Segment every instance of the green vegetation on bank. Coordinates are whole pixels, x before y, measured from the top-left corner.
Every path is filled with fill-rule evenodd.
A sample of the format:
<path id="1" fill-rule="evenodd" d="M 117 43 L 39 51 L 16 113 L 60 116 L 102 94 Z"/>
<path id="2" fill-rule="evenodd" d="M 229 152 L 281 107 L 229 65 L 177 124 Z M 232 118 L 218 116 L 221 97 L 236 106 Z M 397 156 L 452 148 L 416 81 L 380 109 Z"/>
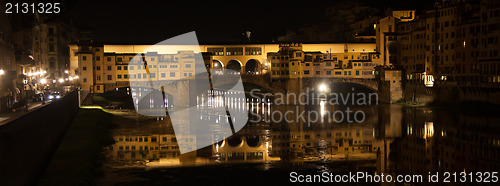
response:
<path id="1" fill-rule="evenodd" d="M 112 115 L 105 112 L 99 109 L 81 109 L 72 122 L 60 145 L 54 154 L 45 171 L 41 176 L 38 185 L 95 185 L 97 177 L 102 176 L 102 171 L 100 167 L 104 161 L 104 157 L 101 152 L 104 147 L 114 142 L 111 136 L 111 131 L 114 126 L 112 122 Z"/>

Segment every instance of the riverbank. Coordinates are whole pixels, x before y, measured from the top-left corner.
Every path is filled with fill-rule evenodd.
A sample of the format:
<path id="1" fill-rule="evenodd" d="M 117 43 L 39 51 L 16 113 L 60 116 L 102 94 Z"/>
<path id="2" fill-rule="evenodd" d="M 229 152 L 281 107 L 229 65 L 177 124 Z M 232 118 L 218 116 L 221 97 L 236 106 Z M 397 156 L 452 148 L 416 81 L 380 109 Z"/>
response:
<path id="1" fill-rule="evenodd" d="M 114 142 L 111 136 L 111 130 L 114 126 L 112 119 L 112 115 L 99 109 L 81 109 L 71 124 L 59 147 L 58 147 L 46 169 L 38 181 L 38 185 L 95 185 L 97 181 L 94 181 L 102 175 L 100 168 L 104 158 L 101 152 L 104 147 Z"/>

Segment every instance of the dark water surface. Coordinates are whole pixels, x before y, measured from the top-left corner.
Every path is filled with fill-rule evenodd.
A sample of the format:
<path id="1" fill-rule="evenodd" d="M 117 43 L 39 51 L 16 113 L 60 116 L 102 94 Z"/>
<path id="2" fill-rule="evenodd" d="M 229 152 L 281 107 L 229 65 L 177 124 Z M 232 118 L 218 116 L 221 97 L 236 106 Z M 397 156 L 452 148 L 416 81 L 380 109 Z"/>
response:
<path id="1" fill-rule="evenodd" d="M 424 175 L 422 183 L 411 182 L 408 184 L 423 185 L 428 183 L 427 177 L 430 172 L 440 174 L 441 181 L 445 173 L 475 173 L 463 184 L 470 185 L 470 180 L 477 180 L 476 171 L 487 172 L 498 171 L 500 167 L 500 118 L 495 109 L 475 107 L 449 107 L 437 108 L 396 105 L 347 106 L 341 107 L 322 103 L 310 106 L 276 105 L 257 103 L 250 100 L 246 107 L 251 111 L 250 122 L 237 134 L 217 143 L 214 135 L 214 145 L 185 154 L 180 154 L 174 132 L 168 117 L 162 118 L 140 116 L 133 111 L 114 112 L 116 122 L 119 126 L 113 133 L 116 143 L 106 149 L 105 175 L 100 183 L 104 185 L 181 185 L 210 185 L 291 184 L 290 172 L 313 175 L 328 172 L 336 175 L 363 172 L 372 175 Z M 304 111 L 306 115 L 306 122 L 294 120 L 296 113 L 288 114 L 289 122 L 278 120 L 266 121 L 276 112 L 284 113 L 291 110 L 300 113 Z M 345 114 L 343 120 L 338 112 L 333 118 L 332 113 L 339 110 L 344 112 L 349 108 L 354 113 L 359 111 L 357 118 L 360 122 L 348 122 Z M 307 117 L 309 111 L 318 113 L 323 118 Z M 487 181 L 483 174 L 482 181 Z M 208 113 L 204 118 L 210 118 Z M 489 181 L 494 181 L 491 175 Z M 345 183 L 353 185 L 358 183 Z"/>

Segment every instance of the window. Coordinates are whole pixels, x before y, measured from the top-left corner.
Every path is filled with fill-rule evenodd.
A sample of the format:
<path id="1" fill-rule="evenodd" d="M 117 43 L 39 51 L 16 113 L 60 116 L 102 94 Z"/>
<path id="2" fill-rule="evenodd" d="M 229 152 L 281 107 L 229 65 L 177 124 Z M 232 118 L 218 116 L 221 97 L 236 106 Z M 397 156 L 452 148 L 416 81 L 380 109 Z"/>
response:
<path id="1" fill-rule="evenodd" d="M 224 48 L 207 48 L 207 52 L 211 53 L 216 56 L 223 56 L 224 54 Z"/>
<path id="2" fill-rule="evenodd" d="M 178 66 L 176 65 L 170 65 L 170 68 L 178 68 Z"/>
<path id="3" fill-rule="evenodd" d="M 147 79 L 147 74 L 145 73 L 142 74 L 143 79 Z"/>
<path id="4" fill-rule="evenodd" d="M 87 60 L 87 56 L 82 56 L 82 60 L 85 60 L 83 61 Z"/>
<path id="5" fill-rule="evenodd" d="M 96 80 L 99 81 L 101 80 L 101 76 L 96 76 Z"/>
<path id="6" fill-rule="evenodd" d="M 86 71 L 87 69 L 86 65 L 85 67 L 84 65 L 82 68 L 83 71 Z"/>
<path id="7" fill-rule="evenodd" d="M 140 73 L 138 73 L 137 76 L 138 79 L 141 79 L 142 77 Z"/>
<path id="8" fill-rule="evenodd" d="M 170 77 L 175 77 L 175 72 L 170 72 Z"/>
<path id="9" fill-rule="evenodd" d="M 156 78 L 156 74 L 154 73 L 150 73 L 150 78 Z"/>
<path id="10" fill-rule="evenodd" d="M 331 71 L 326 71 L 326 75 L 331 75 Z"/>
<path id="11" fill-rule="evenodd" d="M 166 74 L 165 73 L 161 73 L 161 78 L 165 78 L 166 76 Z"/>
<path id="12" fill-rule="evenodd" d="M 331 62 L 327 62 L 326 65 L 327 66 L 331 66 Z"/>
<path id="13" fill-rule="evenodd" d="M 356 75 L 358 76 L 359 75 L 359 71 L 356 71 Z"/>
<path id="14" fill-rule="evenodd" d="M 231 55 L 243 55 L 243 48 L 241 47 L 230 47 L 226 48 L 226 55 L 230 56 Z"/>
<path id="15" fill-rule="evenodd" d="M 187 73 L 184 73 L 184 77 L 187 77 Z"/>
<path id="16" fill-rule="evenodd" d="M 128 70 L 128 66 L 123 66 L 123 70 Z"/>
<path id="17" fill-rule="evenodd" d="M 83 82 L 87 82 L 87 78 L 83 78 Z"/>
<path id="18" fill-rule="evenodd" d="M 123 75 L 124 77 L 124 79 L 128 79 L 128 74 Z"/>
<path id="19" fill-rule="evenodd" d="M 107 61 L 110 62 L 111 61 L 111 57 L 107 57 Z"/>
<path id="20" fill-rule="evenodd" d="M 191 64 L 186 64 L 185 67 L 187 68 L 191 68 Z"/>
<path id="21" fill-rule="evenodd" d="M 261 55 L 262 53 L 261 48 L 259 47 L 245 47 L 245 55 Z"/>
<path id="22" fill-rule="evenodd" d="M 302 57 L 302 53 L 298 52 L 296 53 L 296 57 Z"/>
<path id="23" fill-rule="evenodd" d="M 130 66 L 130 70 L 134 70 L 134 66 Z M 125 70 L 127 70 L 126 68 Z"/>
<path id="24" fill-rule="evenodd" d="M 95 87 L 97 88 L 95 89 L 100 90 L 100 86 L 99 85 Z"/>
<path id="25" fill-rule="evenodd" d="M 309 73 L 309 71 L 304 71 L 304 75 L 308 75 Z"/>
<path id="26" fill-rule="evenodd" d="M 96 70 L 99 70 L 97 71 L 101 70 L 100 66 L 96 66 Z"/>
<path id="27" fill-rule="evenodd" d="M 151 61 L 155 61 L 155 57 L 154 59 L 152 56 Z"/>
<path id="28" fill-rule="evenodd" d="M 118 57 L 117 60 L 117 62 L 122 62 L 122 58 L 120 57 Z"/>
<path id="29" fill-rule="evenodd" d="M 110 80 L 112 80 L 112 75 L 107 75 L 107 79 Z"/>
<path id="30" fill-rule="evenodd" d="M 121 79 L 122 77 L 122 75 L 117 75 L 117 79 Z"/>
<path id="31" fill-rule="evenodd" d="M 111 66 L 107 66 L 107 70 L 112 70 Z"/>
<path id="32" fill-rule="evenodd" d="M 100 56 L 96 56 L 96 61 L 100 61 Z"/>
<path id="33" fill-rule="evenodd" d="M 122 69 L 121 66 L 117 66 L 117 70 L 121 70 Z"/>
<path id="34" fill-rule="evenodd" d="M 316 71 L 316 75 L 320 75 L 320 71 Z"/>

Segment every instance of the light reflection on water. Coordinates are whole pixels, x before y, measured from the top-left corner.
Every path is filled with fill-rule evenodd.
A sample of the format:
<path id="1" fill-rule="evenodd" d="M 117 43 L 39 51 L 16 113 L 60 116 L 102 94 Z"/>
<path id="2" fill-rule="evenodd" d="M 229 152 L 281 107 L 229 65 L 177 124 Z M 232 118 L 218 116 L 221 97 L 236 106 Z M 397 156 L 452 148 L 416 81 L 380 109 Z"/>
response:
<path id="1" fill-rule="evenodd" d="M 229 106 L 253 113 L 249 115 L 249 120 L 255 119 L 258 114 L 262 119 L 257 122 L 251 122 L 235 135 L 226 139 L 214 129 L 212 136 L 214 145 L 186 154 L 180 154 L 172 127 L 168 118 L 153 118 L 140 116 L 133 112 L 127 112 L 115 115 L 120 126 L 113 134 L 116 143 L 107 149 L 108 159 L 107 164 L 115 168 L 124 167 L 145 167 L 199 165 L 231 163 L 261 162 L 261 170 L 270 170 L 274 165 L 312 163 L 318 172 L 338 170 L 337 163 L 359 162 L 342 166 L 343 171 L 358 170 L 359 167 L 367 167 L 378 173 L 425 174 L 429 171 L 493 171 L 499 169 L 500 145 L 500 122 L 497 116 L 487 115 L 478 116 L 470 113 L 456 115 L 451 109 L 434 109 L 423 107 L 406 107 L 399 105 L 387 105 L 351 107 L 350 109 L 362 111 L 367 115 L 363 123 L 334 122 L 324 117 L 327 111 L 342 110 L 346 107 L 332 106 L 325 102 L 313 106 L 275 105 L 260 102 L 253 98 L 247 98 L 246 105 L 244 100 L 226 100 Z M 319 111 L 321 118 L 310 125 L 300 121 L 291 123 L 283 122 L 267 122 L 264 118 L 270 118 L 274 111 L 284 112 L 296 109 L 300 111 Z M 210 98 L 199 98 L 200 101 L 208 104 L 199 104 L 199 108 L 223 105 L 224 97 L 217 96 Z M 198 119 L 216 122 L 227 118 L 224 114 L 204 113 Z M 181 139 L 196 144 L 196 137 Z"/>

